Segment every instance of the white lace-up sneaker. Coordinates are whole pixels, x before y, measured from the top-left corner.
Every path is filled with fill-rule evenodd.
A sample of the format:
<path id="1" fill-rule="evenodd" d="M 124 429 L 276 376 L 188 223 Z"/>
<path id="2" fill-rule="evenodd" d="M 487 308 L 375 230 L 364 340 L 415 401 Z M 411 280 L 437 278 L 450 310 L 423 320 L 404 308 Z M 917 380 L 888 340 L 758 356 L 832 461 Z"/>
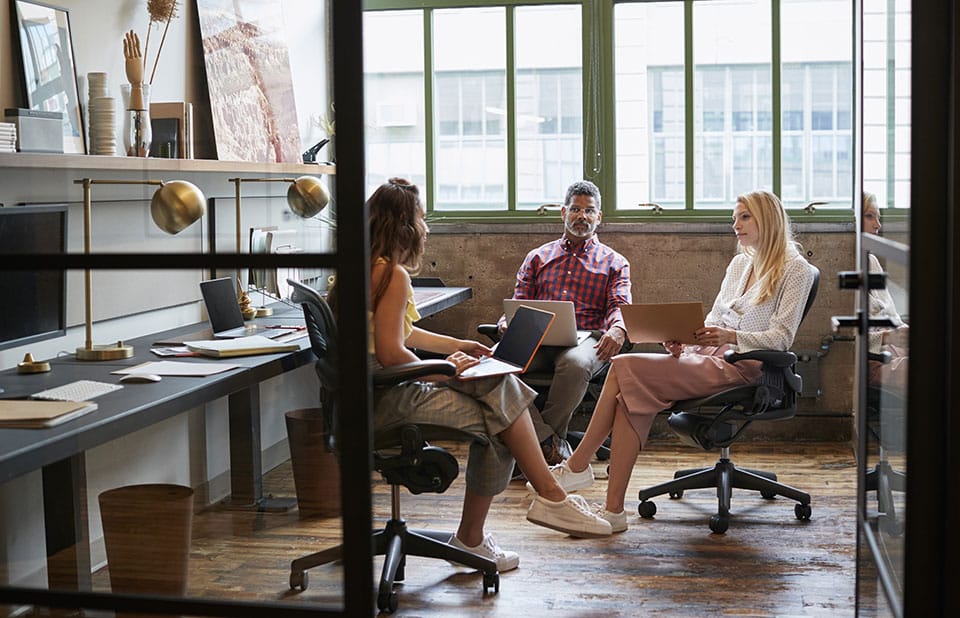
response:
<path id="1" fill-rule="evenodd" d="M 448 544 L 481 556 L 495 562 L 499 572 L 505 572 L 517 568 L 519 564 L 519 556 L 516 552 L 506 551 L 499 547 L 494 538 L 491 534 L 486 534 L 481 544 L 477 546 L 473 547 L 466 546 L 454 533 L 448 542 Z"/>
<path id="2" fill-rule="evenodd" d="M 527 520 L 533 523 L 565 533 L 575 537 L 599 537 L 608 536 L 613 532 L 610 523 L 590 510 L 589 506 L 584 497 L 569 493 L 563 501 L 553 502 L 539 495 L 532 502 L 527 515 Z"/>
<path id="3" fill-rule="evenodd" d="M 549 468 L 559 485 L 567 492 L 572 492 L 589 487 L 594 483 L 594 477 L 593 468 L 589 463 L 584 470 L 577 472 L 572 471 L 569 467 L 567 461 L 565 461 Z M 531 482 L 526 483 L 529 492 L 536 493 Z"/>
<path id="4" fill-rule="evenodd" d="M 618 513 L 614 513 L 606 510 L 604 504 L 600 503 L 594 503 L 591 507 L 594 513 L 605 520 L 610 523 L 611 527 L 613 533 L 623 532 L 627 530 L 627 519 L 625 510 Z"/>

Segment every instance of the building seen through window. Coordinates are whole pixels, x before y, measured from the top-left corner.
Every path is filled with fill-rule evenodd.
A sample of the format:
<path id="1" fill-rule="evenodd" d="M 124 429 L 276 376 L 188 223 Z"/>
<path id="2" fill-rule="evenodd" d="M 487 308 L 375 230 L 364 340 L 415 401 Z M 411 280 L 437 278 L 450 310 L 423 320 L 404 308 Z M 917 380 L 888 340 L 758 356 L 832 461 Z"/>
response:
<path id="1" fill-rule="evenodd" d="M 650 208 L 651 202 L 672 210 L 729 209 L 737 195 L 758 188 L 777 190 L 788 209 L 819 202 L 818 209 L 852 208 L 853 115 L 852 20 L 850 4 L 844 0 L 780 0 L 778 23 L 767 0 L 693 2 L 691 22 L 685 23 L 684 2 L 616 2 L 613 7 L 612 75 L 604 78 L 604 68 L 582 49 L 591 37 L 579 3 L 481 8 L 432 8 L 413 10 L 372 10 L 365 13 L 365 43 L 367 175 L 371 190 L 387 177 L 401 173 L 421 186 L 433 211 L 528 211 L 556 198 L 571 179 L 595 174 L 615 187 L 615 200 L 604 207 L 627 212 Z M 864 174 L 893 179 L 895 162 L 870 158 L 871 135 L 902 134 L 906 121 L 887 114 L 896 98 L 880 96 L 875 107 L 865 109 Z M 595 95 L 601 114 L 612 111 L 613 129 L 583 112 L 585 96 Z M 590 131 L 596 131 L 597 157 L 584 153 Z M 432 49 L 424 49 L 424 23 L 432 25 Z M 406 44 L 398 47 L 389 33 L 403 32 Z M 686 58 L 686 36 L 692 36 L 692 58 Z M 778 44 L 779 66 L 773 67 L 774 44 Z M 904 188 L 890 179 L 891 193 Z M 685 87 L 692 72 L 692 93 Z M 429 108 L 433 126 L 425 124 Z"/>

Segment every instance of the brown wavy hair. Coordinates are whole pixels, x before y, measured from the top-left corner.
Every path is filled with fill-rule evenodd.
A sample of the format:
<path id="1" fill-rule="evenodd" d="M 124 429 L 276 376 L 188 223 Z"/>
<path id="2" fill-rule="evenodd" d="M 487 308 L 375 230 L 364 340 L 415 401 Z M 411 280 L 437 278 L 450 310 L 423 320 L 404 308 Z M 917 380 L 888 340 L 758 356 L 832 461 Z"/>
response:
<path id="1" fill-rule="evenodd" d="M 400 265 L 413 275 L 420 271 L 428 229 L 424 217 L 424 210 L 418 188 L 404 178 L 390 178 L 387 182 L 378 187 L 367 201 L 370 236 L 370 246 L 371 268 L 379 258 L 383 258 L 390 263 Z M 374 312 L 391 281 L 393 272 L 390 268 L 374 290 L 371 301 Z"/>

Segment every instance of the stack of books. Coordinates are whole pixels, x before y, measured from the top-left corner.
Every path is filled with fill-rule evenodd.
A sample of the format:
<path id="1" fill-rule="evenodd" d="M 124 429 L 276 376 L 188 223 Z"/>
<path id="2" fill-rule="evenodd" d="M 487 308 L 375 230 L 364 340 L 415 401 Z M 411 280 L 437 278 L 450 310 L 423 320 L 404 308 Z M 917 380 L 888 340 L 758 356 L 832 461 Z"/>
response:
<path id="1" fill-rule="evenodd" d="M 16 125 L 8 122 L 0 122 L 0 153 L 16 152 Z"/>

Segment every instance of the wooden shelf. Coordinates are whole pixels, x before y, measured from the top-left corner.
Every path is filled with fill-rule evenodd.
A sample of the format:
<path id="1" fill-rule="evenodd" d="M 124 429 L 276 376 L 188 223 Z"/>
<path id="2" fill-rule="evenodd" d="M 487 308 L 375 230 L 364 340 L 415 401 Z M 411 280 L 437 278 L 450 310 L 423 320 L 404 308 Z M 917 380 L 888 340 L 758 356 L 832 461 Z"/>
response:
<path id="1" fill-rule="evenodd" d="M 326 165 L 287 163 L 262 163 L 193 159 L 172 159 L 45 153 L 0 153 L 0 168 L 11 169 L 65 169 L 88 170 L 196 173 L 210 172 L 221 173 L 281 175 L 316 175 L 321 174 L 332 175 L 336 173 L 336 166 Z"/>

